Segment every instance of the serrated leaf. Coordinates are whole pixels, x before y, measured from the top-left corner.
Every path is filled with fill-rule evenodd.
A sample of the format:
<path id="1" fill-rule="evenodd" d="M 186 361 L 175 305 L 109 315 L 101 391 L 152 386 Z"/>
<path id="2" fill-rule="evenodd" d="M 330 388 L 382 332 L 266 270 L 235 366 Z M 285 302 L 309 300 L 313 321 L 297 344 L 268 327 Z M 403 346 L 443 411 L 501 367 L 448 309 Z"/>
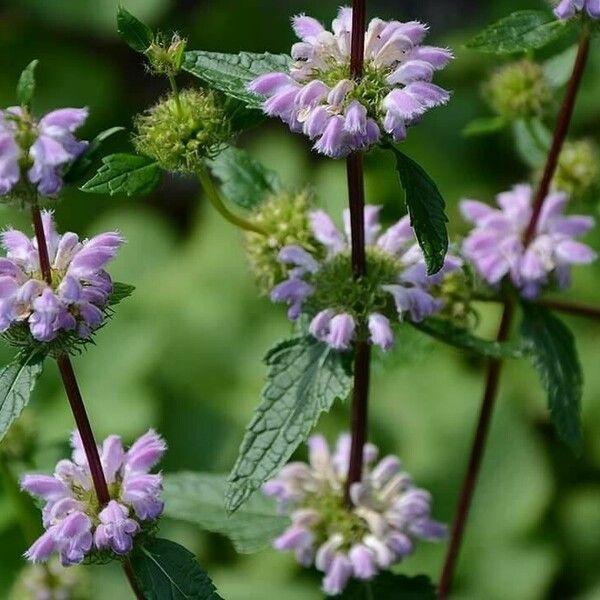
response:
<path id="1" fill-rule="evenodd" d="M 230 484 L 226 494 L 226 509 L 231 512 L 237 510 L 258 488 L 284 465 L 298 446 L 307 438 L 322 412 L 329 410 L 336 399 L 346 399 L 353 387 L 349 364 L 350 354 L 335 352 L 325 344 L 309 336 L 303 336 L 281 342 L 267 353 L 265 360 L 268 367 L 267 382 L 262 394 L 263 398 L 248 427 L 239 452 L 238 458 L 229 477 Z"/>
<path id="2" fill-rule="evenodd" d="M 38 346 L 29 350 L 21 352 L 12 362 L 0 369 L 0 440 L 4 438 L 10 427 L 28 403 L 32 392 L 43 367 L 43 354 Z"/>
<path id="3" fill-rule="evenodd" d="M 578 51 L 578 45 L 576 44 L 556 55 L 544 62 L 543 66 L 544 76 L 553 88 L 559 88 L 565 85 L 569 80 L 571 76 Z"/>
<path id="4" fill-rule="evenodd" d="M 165 504 L 164 516 L 195 524 L 203 529 L 225 535 L 231 539 L 237 551 L 243 553 L 256 552 L 264 548 L 289 525 L 289 519 L 278 514 L 274 502 L 262 494 L 256 494 L 239 510 L 230 516 L 224 508 L 225 493 L 227 488 L 227 475 L 187 472 L 165 475 L 163 497 Z"/>
<path id="5" fill-rule="evenodd" d="M 222 600 L 207 573 L 201 568 L 193 554 L 183 547 L 169 540 L 157 538 L 148 541 L 135 549 L 131 556 L 131 562 L 137 581 L 146 600 Z"/>
<path id="6" fill-rule="evenodd" d="M 489 26 L 466 44 L 467 47 L 494 54 L 508 54 L 541 48 L 571 30 L 571 24 L 556 19 L 547 11 L 523 10 L 514 13 Z"/>
<path id="7" fill-rule="evenodd" d="M 156 161 L 147 157 L 130 154 L 119 153 L 107 156 L 102 159 L 102 164 L 95 175 L 80 188 L 84 192 L 114 195 L 120 192 L 129 196 L 148 194 L 157 186 L 161 178 L 162 170 Z"/>
<path id="8" fill-rule="evenodd" d="M 221 181 L 222 191 L 227 198 L 244 208 L 249 209 L 255 206 L 263 200 L 265 196 L 281 189 L 281 181 L 275 172 L 265 167 L 251 156 L 247 151 L 233 147 L 228 147 L 213 160 L 209 164 L 212 174 Z"/>
<path id="9" fill-rule="evenodd" d="M 552 134 L 544 124 L 538 119 L 529 119 L 527 120 L 518 120 L 513 125 L 513 131 L 518 154 L 525 164 L 534 169 L 538 169 L 542 168 L 546 160 L 550 147 L 552 138 Z"/>
<path id="10" fill-rule="evenodd" d="M 521 344 L 513 342 L 501 342 L 486 340 L 472 334 L 466 329 L 455 324 L 450 320 L 435 318 L 431 318 L 418 323 L 410 323 L 417 329 L 436 339 L 452 346 L 478 354 L 485 357 L 502 359 L 509 358 L 518 358 L 523 357 L 526 351 L 525 347 Z"/>
<path id="11" fill-rule="evenodd" d="M 67 183 L 73 183 L 83 178 L 96 160 L 99 158 L 99 153 L 101 149 L 103 142 L 117 133 L 125 130 L 125 128 L 120 126 L 110 128 L 98 134 L 88 145 L 85 151 L 70 167 L 63 177 L 63 180 Z"/>
<path id="12" fill-rule="evenodd" d="M 423 575 L 412 577 L 387 572 L 383 572 L 372 581 L 364 581 L 352 580 L 347 587 L 343 594 L 333 597 L 340 600 L 436 600 L 436 588 L 427 576 Z"/>
<path id="13" fill-rule="evenodd" d="M 238 133 L 256 126 L 265 120 L 266 116 L 262 110 L 247 107 L 243 102 L 232 97 L 226 97 L 225 107 L 232 130 Z"/>
<path id="14" fill-rule="evenodd" d="M 135 289 L 135 286 L 128 284 L 120 282 L 113 282 L 113 287 L 108 299 L 108 306 L 114 306 L 118 304 L 125 299 L 132 295 Z"/>
<path id="15" fill-rule="evenodd" d="M 22 72 L 17 83 L 16 94 L 18 103 L 22 106 L 27 106 L 31 103 L 35 90 L 35 70 L 39 61 L 36 59 L 29 63 Z"/>
<path id="16" fill-rule="evenodd" d="M 117 15 L 117 29 L 119 34 L 123 39 L 131 48 L 140 53 L 144 53 L 149 48 L 153 41 L 154 36 L 152 30 L 129 12 L 124 7 L 119 5 Z"/>
<path id="17" fill-rule="evenodd" d="M 271 72 L 282 71 L 287 72 L 291 64 L 291 58 L 286 55 L 276 55 L 268 53 L 260 54 L 245 52 L 237 54 L 229 54 L 201 51 L 187 51 L 184 56 L 183 69 L 206 82 L 212 87 L 226 94 L 243 102 L 247 107 L 260 109 L 264 101 L 262 97 L 247 91 L 247 84 L 260 75 Z"/>
<path id="18" fill-rule="evenodd" d="M 428 274 L 436 274 L 443 266 L 445 257 L 448 247 L 448 236 L 446 226 L 448 219 L 445 213 L 445 203 L 435 183 L 423 169 L 420 165 L 392 146 L 388 146 L 395 153 L 397 169 L 402 186 L 405 192 L 405 199 L 413 229 L 424 256 L 427 267 Z"/>
<path id="19" fill-rule="evenodd" d="M 521 326 L 521 334 L 527 345 L 532 362 L 539 375 L 548 397 L 548 403 L 552 420 L 560 438 L 576 452 L 580 452 L 582 444 L 581 414 L 581 403 L 583 378 L 573 334 L 562 322 L 547 309 L 539 305 L 523 302 L 523 320 Z"/>
<path id="20" fill-rule="evenodd" d="M 472 121 L 466 125 L 462 132 L 465 137 L 483 136 L 500 131 L 506 127 L 508 123 L 504 118 L 500 116 L 494 117 L 485 117 L 478 119 Z"/>

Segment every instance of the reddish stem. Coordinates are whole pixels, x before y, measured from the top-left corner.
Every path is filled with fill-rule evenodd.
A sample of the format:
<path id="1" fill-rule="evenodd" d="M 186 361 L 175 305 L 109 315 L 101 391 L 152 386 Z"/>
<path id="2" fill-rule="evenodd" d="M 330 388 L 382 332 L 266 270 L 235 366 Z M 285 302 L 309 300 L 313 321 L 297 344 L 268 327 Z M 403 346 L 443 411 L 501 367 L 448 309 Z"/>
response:
<path id="1" fill-rule="evenodd" d="M 577 316 L 595 319 L 600 319 L 600 307 L 579 303 L 575 303 L 557 300 L 541 300 L 540 304 L 550 309 L 561 312 Z"/>

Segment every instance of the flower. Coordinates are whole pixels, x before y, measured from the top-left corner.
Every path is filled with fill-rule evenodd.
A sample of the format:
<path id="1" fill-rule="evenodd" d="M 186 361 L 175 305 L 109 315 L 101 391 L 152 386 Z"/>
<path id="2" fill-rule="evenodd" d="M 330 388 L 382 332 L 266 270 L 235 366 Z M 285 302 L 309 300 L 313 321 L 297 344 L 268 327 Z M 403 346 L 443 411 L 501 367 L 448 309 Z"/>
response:
<path id="1" fill-rule="evenodd" d="M 21 170 L 26 168 L 28 181 L 34 185 L 42 196 L 52 197 L 57 195 L 63 185 L 62 174 L 67 166 L 83 153 L 89 143 L 75 139 L 73 132 L 87 120 L 88 112 L 87 108 L 65 108 L 52 111 L 36 122 L 22 107 L 10 107 L 0 113 L 0 195 L 7 195 L 21 178 Z"/>
<path id="2" fill-rule="evenodd" d="M 447 274 L 457 270 L 461 265 L 461 260 L 451 254 L 446 257 L 443 269 L 435 275 L 428 276 L 423 254 L 415 240 L 408 215 L 380 235 L 379 206 L 367 205 L 364 213 L 367 262 L 367 275 L 357 281 L 353 280 L 350 247 L 350 218 L 348 209 L 343 212 L 345 234 L 341 233 L 327 214 L 320 209 L 308 213 L 314 239 L 324 248 L 323 252 L 313 254 L 298 245 L 283 246 L 279 254 L 279 261 L 293 266 L 288 272 L 288 278 L 273 288 L 270 299 L 275 302 L 286 302 L 289 306 L 288 317 L 295 321 L 303 311 L 313 316 L 308 330 L 316 338 L 326 342 L 336 350 L 348 350 L 353 340 L 359 336 L 388 351 L 394 340 L 389 319 L 396 313 L 400 320 L 406 318 L 418 322 L 440 310 L 445 303 L 432 295 L 432 288 L 441 284 Z M 393 300 L 395 311 L 389 307 Z"/>
<path id="3" fill-rule="evenodd" d="M 33 339 L 44 342 L 53 341 L 60 332 L 74 332 L 78 338 L 88 338 L 93 330 L 100 326 L 104 319 L 104 310 L 113 287 L 111 279 L 103 267 L 115 256 L 124 239 L 117 232 L 104 233 L 87 240 L 80 241 L 76 233 L 68 232 L 61 236 L 56 231 L 52 213 L 48 211 L 42 211 L 42 219 L 52 274 L 52 286 L 46 282 L 41 273 L 36 238 L 30 239 L 22 232 L 12 229 L 6 230 L 0 234 L 0 243 L 6 252 L 6 258 L 0 258 L 0 332 L 27 327 Z"/>
<path id="4" fill-rule="evenodd" d="M 309 464 L 297 462 L 287 464 L 275 479 L 268 481 L 263 488 L 264 494 L 276 498 L 281 512 L 290 516 L 292 523 L 272 544 L 280 551 L 294 551 L 299 563 L 307 567 L 313 565 L 324 574 L 323 589 L 328 595 L 336 595 L 342 592 L 350 578 L 369 580 L 411 554 L 417 539 L 436 540 L 445 538 L 447 527 L 431 519 L 431 497 L 428 492 L 415 486 L 407 473 L 401 470 L 401 462 L 394 456 L 386 456 L 376 464 L 378 449 L 369 443 L 364 448 L 364 466 L 362 480 L 350 487 L 350 507 L 346 506 L 344 495 L 349 462 L 351 438 L 347 433 L 339 437 L 333 454 L 323 436 L 315 435 L 309 439 Z"/>
<path id="5" fill-rule="evenodd" d="M 115 435 L 108 437 L 99 448 L 103 469 L 112 499 L 104 508 L 98 504 L 89 467 L 79 434 L 75 432 L 72 437 L 72 460 L 61 460 L 56 466 L 54 475 L 32 474 L 25 475 L 21 480 L 22 489 L 46 502 L 42 511 L 44 531 L 24 555 L 33 563 L 46 562 L 53 553 L 58 553 L 63 567 L 81 563 L 93 551 L 108 551 L 117 555 L 127 554 L 133 548 L 133 538 L 162 514 L 164 505 L 160 498 L 162 487 L 162 475 L 148 473 L 159 461 L 166 449 L 165 441 L 151 429 L 125 452 L 120 437 Z"/>
<path id="6" fill-rule="evenodd" d="M 557 18 L 563 20 L 567 20 L 575 16 L 575 14 L 584 10 L 585 10 L 591 19 L 600 19 L 600 0 L 561 0 L 555 8 L 554 13 Z"/>
<path id="7" fill-rule="evenodd" d="M 589 264 L 598 257 L 590 247 L 573 239 L 593 229 L 596 221 L 590 216 L 563 216 L 568 202 L 568 195 L 554 191 L 545 199 L 532 241 L 526 247 L 524 237 L 532 215 L 532 188 L 528 185 L 517 185 L 510 191 L 499 194 L 496 200 L 501 209 L 494 209 L 483 203 L 472 200 L 463 200 L 460 205 L 463 216 L 476 226 L 462 244 L 463 253 L 473 264 L 479 275 L 490 285 L 497 286 L 506 275 L 525 298 L 534 299 L 539 295 L 543 287 L 549 284 L 551 275 L 561 289 L 569 287 L 571 264 Z"/>
<path id="8" fill-rule="evenodd" d="M 420 45 L 428 30 L 427 25 L 414 21 L 408 22 L 371 20 L 366 33 L 363 76 L 360 81 L 353 81 L 350 72 L 352 9 L 341 7 L 332 24 L 332 32 L 328 31 L 316 20 L 303 14 L 292 18 L 293 29 L 301 41 L 293 46 L 291 52 L 293 62 L 288 72 L 275 72 L 261 75 L 249 84 L 249 90 L 267 98 L 262 109 L 270 116 L 279 117 L 295 132 L 302 132 L 315 142 L 315 151 L 331 157 L 339 158 L 377 143 L 382 138 L 382 131 L 397 142 L 406 138 L 406 128 L 419 121 L 428 109 L 448 103 L 449 93 L 431 82 L 436 71 L 444 68 L 453 57 L 448 49 Z"/>

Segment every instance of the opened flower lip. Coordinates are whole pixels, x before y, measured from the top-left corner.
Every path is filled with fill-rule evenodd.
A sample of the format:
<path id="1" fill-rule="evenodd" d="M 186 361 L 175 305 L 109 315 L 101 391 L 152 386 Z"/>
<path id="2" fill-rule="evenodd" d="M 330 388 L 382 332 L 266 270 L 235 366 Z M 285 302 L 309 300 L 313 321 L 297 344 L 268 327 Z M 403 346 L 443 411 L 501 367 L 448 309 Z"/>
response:
<path id="1" fill-rule="evenodd" d="M 591 230 L 596 225 L 593 217 L 582 215 L 564 215 L 569 199 L 566 194 L 559 192 L 550 193 L 544 201 L 532 240 L 526 247 L 524 239 L 532 214 L 532 186 L 521 184 L 497 196 L 498 209 L 474 200 L 463 200 L 460 205 L 463 216 L 475 226 L 465 239 L 462 246 L 463 254 L 474 266 L 480 277 L 492 286 L 498 286 L 506 276 L 525 298 L 536 299 L 544 288 L 554 281 L 561 290 L 570 285 L 571 266 L 579 264 L 588 264 L 596 260 L 598 254 L 588 246 L 574 239 Z"/>
<path id="2" fill-rule="evenodd" d="M 266 98 L 263 109 L 267 115 L 280 118 L 295 132 L 302 132 L 313 141 L 315 151 L 333 158 L 341 158 L 356 150 L 364 150 L 377 143 L 386 135 L 397 142 L 405 139 L 408 127 L 417 123 L 428 109 L 448 103 L 450 96 L 449 92 L 432 83 L 435 72 L 444 68 L 454 56 L 448 49 L 420 45 L 429 30 L 427 26 L 416 21 L 404 22 L 372 19 L 366 32 L 364 59 L 364 78 L 358 83 L 350 79 L 352 8 L 341 7 L 330 32 L 311 16 L 299 15 L 292 19 L 292 26 L 300 41 L 291 48 L 293 62 L 289 71 L 263 74 L 248 84 L 249 90 Z"/>

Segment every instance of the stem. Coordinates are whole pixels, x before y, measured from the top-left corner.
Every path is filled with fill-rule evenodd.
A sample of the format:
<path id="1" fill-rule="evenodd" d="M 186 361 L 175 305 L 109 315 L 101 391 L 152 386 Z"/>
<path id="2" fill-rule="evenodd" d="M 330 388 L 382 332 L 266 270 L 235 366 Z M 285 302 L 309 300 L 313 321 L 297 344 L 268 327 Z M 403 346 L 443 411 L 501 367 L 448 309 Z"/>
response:
<path id="1" fill-rule="evenodd" d="M 179 93 L 179 89 L 176 82 L 175 76 L 172 74 L 168 74 L 168 78 L 173 94 L 178 114 L 181 116 L 182 110 Z"/>
<path id="2" fill-rule="evenodd" d="M 266 231 L 256 224 L 236 215 L 230 211 L 223 202 L 217 189 L 205 166 L 200 166 L 197 171 L 197 175 L 203 188 L 207 198 L 216 210 L 228 221 L 234 225 L 242 229 L 266 236 L 268 235 Z"/>
<path id="3" fill-rule="evenodd" d="M 447 554 L 439 586 L 438 597 L 442 600 L 447 598 L 451 587 L 465 527 L 485 449 L 502 367 L 502 362 L 498 360 L 490 360 L 488 368 L 484 396 L 466 475 L 461 489 L 458 506 L 454 521 Z M 569 129 L 577 95 L 589 53 L 589 33 L 584 31 L 580 40 L 578 54 L 557 121 L 551 146 L 544 170 L 543 176 L 535 196 L 532 214 L 524 239 L 525 246 L 533 239 L 540 216 L 544 201 L 547 195 L 558 164 L 558 160 Z M 514 309 L 512 302 L 508 299 L 505 303 L 497 340 L 505 341 L 509 333 Z"/>
<path id="4" fill-rule="evenodd" d="M 131 562 L 129 558 L 125 558 L 122 563 L 123 569 L 132 590 L 137 600 L 144 600 L 145 596 L 140 589 L 136 578 L 134 572 Z"/>
<path id="5" fill-rule="evenodd" d="M 594 319 L 600 320 L 600 307 L 578 303 L 567 302 L 558 300 L 541 300 L 540 304 L 550 309 L 572 315 Z"/>
<path id="6" fill-rule="evenodd" d="M 32 219 L 34 228 L 35 235 L 37 242 L 41 273 L 45 281 L 50 285 L 52 285 L 52 276 L 46 240 L 40 210 L 37 202 L 31 204 Z"/>
<path id="7" fill-rule="evenodd" d="M 370 372 L 370 347 L 368 341 L 358 340 L 355 345 L 354 378 L 351 431 L 351 445 L 350 458 L 345 490 L 346 505 L 351 505 L 350 490 L 352 484 L 362 479 L 363 465 L 363 450 L 367 437 L 369 376 Z M 362 153 L 354 152 L 347 159 L 347 177 L 349 197 L 353 278 L 358 280 L 366 275 L 367 268 L 366 261 L 364 218 L 364 174 Z M 362 76 L 364 60 L 364 47 L 366 11 L 366 0 L 354 0 L 353 5 L 351 53 L 351 75 L 356 81 Z"/>

